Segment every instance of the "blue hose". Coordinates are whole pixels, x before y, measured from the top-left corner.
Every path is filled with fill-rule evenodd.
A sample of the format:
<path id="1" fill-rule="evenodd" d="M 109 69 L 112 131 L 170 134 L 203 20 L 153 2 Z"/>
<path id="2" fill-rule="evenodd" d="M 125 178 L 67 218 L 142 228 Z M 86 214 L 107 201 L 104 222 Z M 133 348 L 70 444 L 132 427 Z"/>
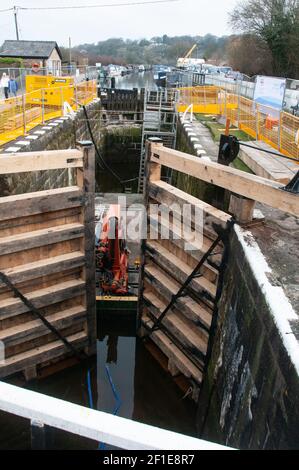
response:
<path id="1" fill-rule="evenodd" d="M 88 391 L 89 407 L 92 409 L 94 409 L 93 399 L 91 385 L 91 372 L 92 371 L 88 370 L 87 375 L 87 383 Z"/>
<path id="2" fill-rule="evenodd" d="M 110 371 L 109 366 L 106 364 L 105 368 L 108 379 L 109 382 L 115 399 L 116 401 L 116 405 L 113 412 L 113 415 L 116 416 L 122 404 L 122 402 L 115 387 Z M 99 443 L 98 449 L 101 450 L 105 450 L 105 444 L 103 443 Z"/>
<path id="3" fill-rule="evenodd" d="M 110 384 L 114 397 L 116 401 L 116 405 L 113 412 L 113 415 L 116 416 L 122 404 L 122 402 L 116 389 L 111 375 L 110 370 L 108 365 L 105 366 L 105 367 L 108 380 Z M 89 408 L 94 409 L 93 397 L 92 393 L 91 382 L 91 372 L 92 371 L 88 370 L 87 375 L 87 384 L 88 392 Z M 98 449 L 101 450 L 105 450 L 105 443 L 99 443 Z"/>

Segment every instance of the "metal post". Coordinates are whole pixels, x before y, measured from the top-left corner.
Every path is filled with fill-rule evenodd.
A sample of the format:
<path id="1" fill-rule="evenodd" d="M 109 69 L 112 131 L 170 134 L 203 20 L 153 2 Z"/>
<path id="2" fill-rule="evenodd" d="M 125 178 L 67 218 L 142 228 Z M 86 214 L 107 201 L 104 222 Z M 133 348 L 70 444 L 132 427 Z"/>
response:
<path id="1" fill-rule="evenodd" d="M 41 95 L 42 111 L 42 124 L 46 123 L 45 122 L 45 90 L 43 89 L 41 89 Z"/>
<path id="2" fill-rule="evenodd" d="M 256 140 L 259 140 L 259 107 L 256 103 L 255 105 L 256 115 Z"/>
<path id="3" fill-rule="evenodd" d="M 24 135 L 26 135 L 26 105 L 25 96 L 23 92 L 22 97 L 22 109 L 23 119 L 23 123 Z"/>
<path id="4" fill-rule="evenodd" d="M 64 103 L 63 96 L 64 98 L 63 91 L 63 87 L 60 88 L 61 98 L 61 114 L 63 117 L 64 113 Z"/>
<path id="5" fill-rule="evenodd" d="M 283 111 L 280 111 L 279 118 L 278 135 L 278 149 L 282 154 L 282 117 Z"/>

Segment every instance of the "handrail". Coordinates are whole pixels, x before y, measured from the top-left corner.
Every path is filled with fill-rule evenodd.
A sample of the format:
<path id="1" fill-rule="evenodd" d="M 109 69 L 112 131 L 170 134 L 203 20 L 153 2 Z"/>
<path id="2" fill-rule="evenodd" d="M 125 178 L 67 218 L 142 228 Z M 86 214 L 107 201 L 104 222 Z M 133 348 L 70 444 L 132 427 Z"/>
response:
<path id="1" fill-rule="evenodd" d="M 269 206 L 286 212 L 299 217 L 299 198 L 298 194 L 282 191 L 284 185 L 271 180 L 247 173 L 243 171 L 216 163 L 203 160 L 197 157 L 152 143 L 151 146 L 151 162 L 162 165 L 177 171 L 194 177 L 206 182 L 213 184 L 255 201 L 263 203 Z"/>
<path id="2" fill-rule="evenodd" d="M 229 448 L 220 445 L 151 426 L 88 408 L 62 400 L 5 383 L 0 381 L 0 410 L 46 425 L 99 442 L 105 443 L 119 448 L 131 450 L 229 450 Z"/>
<path id="3" fill-rule="evenodd" d="M 52 170 L 68 168 L 83 168 L 83 155 L 80 150 L 72 149 L 68 149 L 66 150 L 58 150 L 39 152 L 28 152 L 13 154 L 8 155 L 10 156 L 1 156 L 0 175 L 12 174 L 35 171 Z"/>

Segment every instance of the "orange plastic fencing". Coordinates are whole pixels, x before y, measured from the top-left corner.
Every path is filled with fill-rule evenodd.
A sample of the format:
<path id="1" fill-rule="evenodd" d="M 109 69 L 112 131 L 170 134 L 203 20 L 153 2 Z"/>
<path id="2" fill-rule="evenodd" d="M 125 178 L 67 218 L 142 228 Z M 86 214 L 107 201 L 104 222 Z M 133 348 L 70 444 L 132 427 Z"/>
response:
<path id="1" fill-rule="evenodd" d="M 39 89 L 23 95 L 7 99 L 0 101 L 0 146 L 17 138 L 24 135 L 33 128 L 55 118 L 63 116 L 64 112 L 64 103 L 67 102 L 75 110 L 79 109 L 80 105 L 84 105 L 89 103 L 97 97 L 97 87 L 95 79 L 90 81 L 82 82 L 71 87 L 63 87 Z"/>
<path id="2" fill-rule="evenodd" d="M 194 104 L 194 113 L 204 113 L 217 114 L 230 120 L 231 124 L 238 128 L 257 140 L 262 140 L 280 152 L 294 159 L 299 161 L 299 118 L 289 113 L 285 112 L 263 105 L 258 104 L 252 100 L 236 94 L 234 89 L 228 91 L 216 86 L 201 86 L 180 89 L 180 103 L 178 107 L 178 111 L 184 111 L 187 105 Z"/>

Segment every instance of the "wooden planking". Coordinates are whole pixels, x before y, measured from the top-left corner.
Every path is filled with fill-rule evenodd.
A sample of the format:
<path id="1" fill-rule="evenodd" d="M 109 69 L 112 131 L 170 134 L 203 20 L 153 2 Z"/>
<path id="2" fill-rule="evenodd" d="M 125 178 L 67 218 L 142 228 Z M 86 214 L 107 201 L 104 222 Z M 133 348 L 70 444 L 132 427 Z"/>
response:
<path id="1" fill-rule="evenodd" d="M 188 241 L 182 237 L 181 231 L 181 227 L 174 223 L 169 224 L 165 220 L 158 216 L 151 215 L 149 218 L 149 222 L 150 226 L 153 230 L 161 232 L 161 229 L 165 230 L 169 228 L 169 238 L 171 242 L 176 246 L 192 256 L 193 257 L 199 261 L 208 250 L 212 243 L 210 240 L 203 236 L 202 242 L 195 239 Z M 216 263 L 220 261 L 220 254 L 214 254 L 209 258 L 212 262 Z M 210 269 L 209 268 L 208 260 L 205 264 L 206 269 Z M 211 271 L 214 272 L 214 268 L 211 267 Z M 188 244 L 188 250 L 185 249 Z"/>
<path id="2" fill-rule="evenodd" d="M 4 330 L 0 331 L 0 341 L 4 342 L 6 346 L 14 346 L 21 343 L 31 341 L 44 335 L 49 334 L 49 330 L 40 319 L 30 321 L 19 325 L 8 328 Z M 76 322 L 82 322 L 86 316 L 86 311 L 84 307 L 79 305 L 75 307 L 64 310 L 46 316 L 47 321 L 51 323 L 55 328 L 60 329 L 66 328 L 72 325 Z"/>
<path id="3" fill-rule="evenodd" d="M 83 192 L 81 188 L 74 186 L 31 193 L 9 196 L 0 198 L 0 207 L 1 221 L 12 218 L 16 219 L 20 217 L 24 217 L 66 209 L 83 206 Z"/>
<path id="4" fill-rule="evenodd" d="M 149 182 L 149 197 L 164 205 L 170 207 L 174 204 L 178 204 L 181 208 L 184 205 L 191 205 L 200 209 L 204 215 L 204 227 L 210 234 L 212 227 L 212 223 L 220 224 L 224 226 L 233 218 L 228 214 L 174 187 L 163 181 Z M 191 218 L 194 224 L 194 217 Z"/>
<path id="5" fill-rule="evenodd" d="M 84 237 L 84 225 L 77 223 L 73 223 L 71 224 L 67 224 L 40 230 L 36 230 L 32 232 L 28 232 L 0 238 L 0 255 L 6 255 L 12 253 L 16 253 L 20 251 L 28 250 L 33 248 L 40 247 L 57 243 L 67 240 Z"/>
<path id="6" fill-rule="evenodd" d="M 239 154 L 239 158 L 257 175 L 282 183 L 286 185 L 296 174 L 299 168 L 295 161 L 296 160 L 287 160 L 277 155 L 269 154 L 262 151 L 264 149 L 273 152 L 273 148 L 261 141 L 255 141 L 248 144 L 259 148 L 254 149 L 246 146 L 241 146 Z"/>
<path id="7" fill-rule="evenodd" d="M 176 366 L 183 375 L 188 378 L 191 378 L 197 382 L 195 383 L 201 384 L 202 380 L 202 373 L 195 365 L 181 350 L 176 347 L 173 343 L 163 332 L 159 331 L 152 332 L 151 338 L 154 342 L 162 351 Z M 152 329 L 153 324 L 152 320 L 145 314 L 142 318 L 142 323 Z"/>
<path id="8" fill-rule="evenodd" d="M 63 343 L 59 340 L 46 344 L 33 349 L 11 357 L 5 360 L 5 365 L 0 367 L 0 377 L 5 377 L 24 370 L 29 367 L 35 366 L 36 364 L 40 364 L 59 357 L 65 354 L 69 353 L 69 351 Z M 78 349 L 84 348 L 89 341 L 85 332 L 81 332 L 68 336 L 66 339 Z"/>
<path id="9" fill-rule="evenodd" d="M 154 261 L 165 271 L 177 281 L 182 285 L 191 273 L 192 273 L 193 269 L 181 260 L 178 264 L 178 258 L 165 248 L 156 242 L 147 242 L 147 249 L 153 257 Z M 192 280 L 189 285 L 189 288 L 193 290 L 195 294 L 203 291 L 208 292 L 211 297 L 216 297 L 216 286 L 204 277 L 200 277 Z"/>
<path id="10" fill-rule="evenodd" d="M 11 154 L 8 156 L 1 156 L 0 175 L 3 175 L 36 171 L 41 171 L 70 168 L 83 168 L 83 163 L 82 152 L 74 149 L 68 149 L 66 150 L 62 150 L 46 151 Z"/>
<path id="11" fill-rule="evenodd" d="M 144 273 L 146 277 L 146 282 L 163 297 L 166 301 L 171 302 L 172 296 L 176 294 L 181 286 L 180 284 L 156 266 L 145 265 Z M 189 296 L 179 298 L 176 302 L 176 308 L 189 319 L 203 325 L 207 328 L 209 328 L 211 324 L 211 311 L 208 304 L 206 308 L 205 308 L 200 304 Z"/>
<path id="12" fill-rule="evenodd" d="M 95 148 L 89 143 L 85 142 L 81 144 L 79 143 L 83 156 L 84 166 L 82 171 L 79 167 L 77 171 L 77 184 L 83 189 L 86 199 L 85 209 L 80 221 L 84 224 L 84 238 L 82 239 L 81 250 L 85 253 L 86 261 L 82 274 L 82 278 L 84 279 L 86 288 L 85 298 L 87 315 L 86 330 L 89 334 L 88 355 L 95 354 L 96 340 L 96 298 L 95 293 L 96 283 L 95 276 L 96 272 L 95 257 Z"/>
<path id="13" fill-rule="evenodd" d="M 26 294 L 26 297 L 33 302 L 36 308 L 40 308 L 57 303 L 70 298 L 82 295 L 85 288 L 85 282 L 80 279 L 73 280 L 70 280 L 41 289 Z M 1 320 L 28 312 L 30 310 L 19 299 L 13 298 L 0 300 L 0 320 Z"/>
<path id="14" fill-rule="evenodd" d="M 77 251 L 49 258 L 44 258 L 38 261 L 17 266 L 13 268 L 3 269 L 2 272 L 7 275 L 13 284 L 16 284 L 51 274 L 56 273 L 61 273 L 64 271 L 76 268 L 81 267 L 85 264 L 85 257 L 83 253 Z M 5 284 L 0 282 L 0 288 L 5 286 Z"/>
<path id="15" fill-rule="evenodd" d="M 279 183 L 260 177 L 246 173 L 240 170 L 204 160 L 175 150 L 158 147 L 152 144 L 152 149 L 151 162 L 159 164 L 197 178 L 204 181 L 229 190 L 243 196 L 289 213 L 299 217 L 299 195 L 282 191 L 283 185 Z"/>
<path id="16" fill-rule="evenodd" d="M 208 333 L 196 327 L 177 311 L 171 310 L 163 319 L 162 323 L 173 336 L 178 339 L 184 348 L 191 350 L 191 354 L 198 356 L 197 352 L 200 352 L 199 356 L 200 360 L 207 353 Z M 155 319 L 158 319 L 166 307 L 168 305 L 159 299 L 154 292 L 149 292 L 145 291 L 144 298 L 147 308 Z"/>

